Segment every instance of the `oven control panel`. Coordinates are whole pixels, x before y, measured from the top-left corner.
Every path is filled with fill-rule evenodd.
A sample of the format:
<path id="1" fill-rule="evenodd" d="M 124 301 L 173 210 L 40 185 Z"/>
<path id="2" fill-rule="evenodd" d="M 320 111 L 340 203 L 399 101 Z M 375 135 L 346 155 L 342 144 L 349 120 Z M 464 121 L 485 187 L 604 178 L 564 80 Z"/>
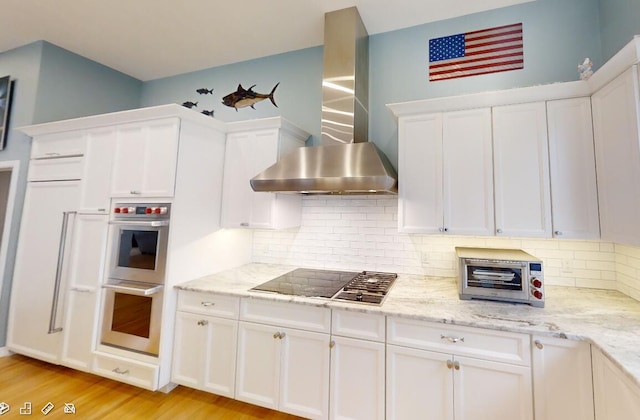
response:
<path id="1" fill-rule="evenodd" d="M 112 212 L 114 219 L 150 219 L 169 218 L 171 203 L 148 203 L 142 204 L 122 203 L 118 203 L 113 206 Z"/>
<path id="2" fill-rule="evenodd" d="M 530 285 L 530 291 L 533 298 L 539 300 L 543 300 L 544 296 L 543 285 L 543 280 L 542 263 L 529 263 Z"/>

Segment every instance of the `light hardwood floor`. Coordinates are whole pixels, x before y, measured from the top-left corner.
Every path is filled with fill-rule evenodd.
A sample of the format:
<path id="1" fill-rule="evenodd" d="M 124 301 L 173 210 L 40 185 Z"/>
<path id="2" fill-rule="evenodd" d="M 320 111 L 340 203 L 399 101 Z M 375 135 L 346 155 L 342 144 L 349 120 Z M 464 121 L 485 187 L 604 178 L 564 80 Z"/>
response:
<path id="1" fill-rule="evenodd" d="M 0 416 L 0 420 L 11 419 L 68 419 L 180 419 L 251 420 L 258 419 L 281 420 L 291 420 L 300 418 L 282 413 L 180 386 L 168 394 L 152 392 L 93 375 L 46 363 L 18 355 L 12 355 L 7 357 L 0 357 L 0 402 L 7 402 L 11 407 L 11 412 Z M 19 408 L 24 406 L 24 402 L 32 402 L 32 416 L 19 415 Z M 71 403 L 75 405 L 76 415 L 64 414 L 64 403 Z M 55 407 L 46 417 L 39 411 L 50 401 Z"/>

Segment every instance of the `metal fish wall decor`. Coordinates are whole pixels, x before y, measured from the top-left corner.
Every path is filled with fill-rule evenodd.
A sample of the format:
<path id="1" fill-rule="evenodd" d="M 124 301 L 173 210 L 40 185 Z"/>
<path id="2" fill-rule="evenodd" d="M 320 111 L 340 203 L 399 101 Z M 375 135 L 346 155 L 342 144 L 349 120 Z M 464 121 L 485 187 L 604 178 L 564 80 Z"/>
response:
<path id="1" fill-rule="evenodd" d="M 211 89 L 205 88 L 199 88 L 195 90 L 197 94 L 204 95 L 213 94 L 214 89 L 212 87 Z M 190 109 L 197 108 L 198 104 L 198 102 L 188 101 L 186 101 L 182 103 L 182 107 L 183 106 Z M 205 109 L 201 111 L 201 113 L 202 114 L 212 117 L 214 116 L 214 110 L 207 110 Z"/>
<path id="2" fill-rule="evenodd" d="M 241 84 L 239 84 L 237 90 L 223 97 L 223 104 L 236 109 L 246 107 L 248 106 L 254 109 L 254 105 L 262 100 L 269 99 L 274 106 L 278 107 L 274 98 L 274 93 L 280 83 L 277 83 L 269 94 L 263 94 L 253 91 L 254 84 L 248 89 L 244 89 Z"/>

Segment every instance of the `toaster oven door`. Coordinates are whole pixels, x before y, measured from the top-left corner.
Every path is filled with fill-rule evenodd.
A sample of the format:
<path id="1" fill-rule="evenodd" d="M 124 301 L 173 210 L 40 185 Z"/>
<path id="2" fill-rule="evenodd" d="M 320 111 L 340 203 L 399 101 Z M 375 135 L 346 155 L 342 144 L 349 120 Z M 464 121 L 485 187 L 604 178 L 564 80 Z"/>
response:
<path id="1" fill-rule="evenodd" d="M 507 299 L 520 300 L 527 299 L 528 287 L 527 280 L 528 276 L 527 271 L 527 263 L 519 261 L 501 261 L 497 262 L 467 259 L 462 266 L 464 272 L 462 273 L 462 288 L 461 293 L 480 297 L 484 296 L 489 297 L 501 297 Z"/>

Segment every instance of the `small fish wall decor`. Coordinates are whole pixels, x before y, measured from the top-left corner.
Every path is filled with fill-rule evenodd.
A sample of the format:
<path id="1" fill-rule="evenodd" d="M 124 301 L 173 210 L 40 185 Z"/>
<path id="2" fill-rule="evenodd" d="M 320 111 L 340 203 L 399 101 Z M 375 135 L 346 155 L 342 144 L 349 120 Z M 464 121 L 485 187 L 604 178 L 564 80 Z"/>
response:
<path id="1" fill-rule="evenodd" d="M 264 94 L 253 91 L 254 85 L 253 85 L 248 89 L 244 89 L 241 84 L 239 84 L 237 90 L 223 97 L 223 104 L 229 107 L 232 107 L 236 109 L 246 107 L 248 106 L 254 109 L 254 105 L 262 100 L 269 99 L 274 106 L 278 107 L 274 98 L 274 93 L 279 85 L 279 81 L 273 88 L 269 94 Z"/>
<path id="2" fill-rule="evenodd" d="M 194 91 L 200 95 L 213 95 L 214 89 L 203 88 L 199 88 Z M 186 101 L 182 103 L 182 107 L 183 106 L 190 109 L 197 108 L 199 102 L 190 101 Z M 200 113 L 207 116 L 214 117 L 214 109 L 209 110 L 205 109 L 200 112 Z"/>

